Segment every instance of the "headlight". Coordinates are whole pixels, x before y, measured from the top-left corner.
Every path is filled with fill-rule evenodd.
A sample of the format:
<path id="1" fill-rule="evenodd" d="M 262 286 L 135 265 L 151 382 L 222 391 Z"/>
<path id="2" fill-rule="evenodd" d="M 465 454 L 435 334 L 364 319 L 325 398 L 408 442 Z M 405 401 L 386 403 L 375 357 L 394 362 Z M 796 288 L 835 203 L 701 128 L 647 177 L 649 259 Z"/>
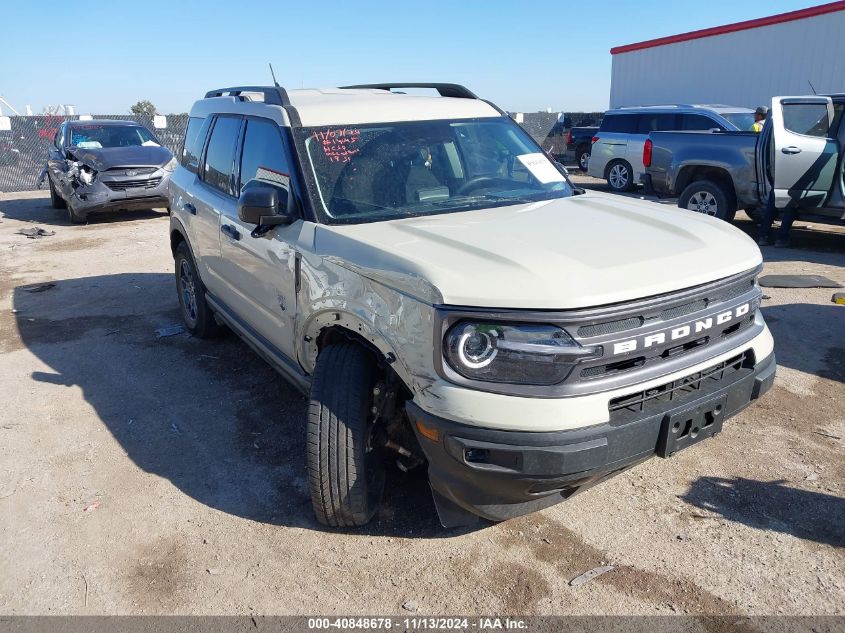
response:
<path id="1" fill-rule="evenodd" d="M 87 186 L 91 185 L 94 181 L 96 174 L 97 173 L 86 166 L 82 166 L 80 169 L 79 167 L 78 176 L 81 183 Z"/>
<path id="2" fill-rule="evenodd" d="M 164 165 L 163 169 L 167 171 L 174 171 L 178 165 L 179 164 L 178 160 L 174 157 L 172 157 L 169 162 L 165 165 Z"/>
<path id="3" fill-rule="evenodd" d="M 490 382 L 535 385 L 552 385 L 563 381 L 580 359 L 596 356 L 600 353 L 600 348 L 583 348 L 569 334 L 559 327 L 547 325 L 461 321 L 447 331 L 444 341 L 444 355 L 450 367 L 465 378 Z"/>

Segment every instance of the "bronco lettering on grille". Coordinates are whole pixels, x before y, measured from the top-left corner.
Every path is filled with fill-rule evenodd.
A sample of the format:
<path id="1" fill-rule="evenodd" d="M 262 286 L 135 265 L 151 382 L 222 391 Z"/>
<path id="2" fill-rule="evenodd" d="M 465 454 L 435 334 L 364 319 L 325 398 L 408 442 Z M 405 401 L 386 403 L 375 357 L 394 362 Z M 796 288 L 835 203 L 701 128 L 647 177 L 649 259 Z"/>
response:
<path id="1" fill-rule="evenodd" d="M 700 319 L 688 324 L 615 343 L 613 347 L 613 355 L 624 354 L 674 341 L 678 341 L 709 330 L 718 325 L 723 325 L 749 314 L 752 304 L 748 302 L 739 306 L 712 316 Z"/>

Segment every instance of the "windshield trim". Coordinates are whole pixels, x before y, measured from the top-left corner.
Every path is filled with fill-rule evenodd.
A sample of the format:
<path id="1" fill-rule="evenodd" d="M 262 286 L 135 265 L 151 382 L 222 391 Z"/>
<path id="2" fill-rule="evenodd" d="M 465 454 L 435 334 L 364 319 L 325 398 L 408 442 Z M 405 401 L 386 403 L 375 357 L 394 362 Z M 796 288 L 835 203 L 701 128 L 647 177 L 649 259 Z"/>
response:
<path id="1" fill-rule="evenodd" d="M 328 225 L 352 225 L 408 219 L 483 209 L 548 201 L 553 198 L 543 198 L 536 200 L 527 201 L 522 197 L 509 198 L 504 196 L 480 201 L 480 206 L 459 206 L 454 209 L 446 208 L 391 217 L 351 218 L 346 220 L 332 216 L 325 210 L 327 206 L 321 190 L 316 181 L 315 167 L 312 158 L 305 145 L 305 140 L 309 137 L 305 133 L 315 128 L 347 126 L 372 127 L 420 123 L 439 123 L 506 122 L 515 127 L 528 145 L 536 149 L 537 153 L 543 153 L 561 174 L 568 189 L 567 193 L 559 198 L 571 197 L 584 192 L 573 184 L 566 170 L 555 161 L 530 134 L 508 115 L 499 116 L 437 119 L 421 121 L 413 120 L 388 121 L 360 124 L 352 122 L 339 122 L 330 126 L 292 126 L 293 149 L 302 179 L 311 214 L 317 223 Z"/>

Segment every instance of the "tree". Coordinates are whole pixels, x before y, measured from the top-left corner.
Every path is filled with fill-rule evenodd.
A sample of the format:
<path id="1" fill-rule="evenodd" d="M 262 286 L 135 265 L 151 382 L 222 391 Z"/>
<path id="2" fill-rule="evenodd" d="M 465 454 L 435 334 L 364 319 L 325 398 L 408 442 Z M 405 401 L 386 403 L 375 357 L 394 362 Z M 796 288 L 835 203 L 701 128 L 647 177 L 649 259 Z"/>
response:
<path id="1" fill-rule="evenodd" d="M 153 117 L 156 113 L 156 109 L 154 105 L 151 101 L 147 100 L 140 100 L 130 108 L 131 113 L 135 115 L 145 115 L 149 117 Z"/>

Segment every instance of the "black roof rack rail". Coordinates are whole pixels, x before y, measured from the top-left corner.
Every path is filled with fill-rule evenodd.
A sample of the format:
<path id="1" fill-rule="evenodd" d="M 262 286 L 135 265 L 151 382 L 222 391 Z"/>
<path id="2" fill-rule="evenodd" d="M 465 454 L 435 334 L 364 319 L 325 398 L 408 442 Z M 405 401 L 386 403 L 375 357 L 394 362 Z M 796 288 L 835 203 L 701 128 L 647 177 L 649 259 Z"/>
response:
<path id="1" fill-rule="evenodd" d="M 259 93 L 263 95 L 265 104 L 274 105 L 287 106 L 291 105 L 289 98 L 285 89 L 279 86 L 238 86 L 213 90 L 206 93 L 204 98 L 209 98 L 225 96 L 233 96 L 238 97 L 245 93 Z"/>
<path id="2" fill-rule="evenodd" d="M 441 97 L 465 98 L 470 99 L 479 99 L 479 97 L 462 85 L 449 83 L 419 83 L 409 82 L 407 83 L 389 83 L 342 86 L 341 89 L 376 89 L 389 91 L 398 88 L 429 88 L 437 90 Z"/>

